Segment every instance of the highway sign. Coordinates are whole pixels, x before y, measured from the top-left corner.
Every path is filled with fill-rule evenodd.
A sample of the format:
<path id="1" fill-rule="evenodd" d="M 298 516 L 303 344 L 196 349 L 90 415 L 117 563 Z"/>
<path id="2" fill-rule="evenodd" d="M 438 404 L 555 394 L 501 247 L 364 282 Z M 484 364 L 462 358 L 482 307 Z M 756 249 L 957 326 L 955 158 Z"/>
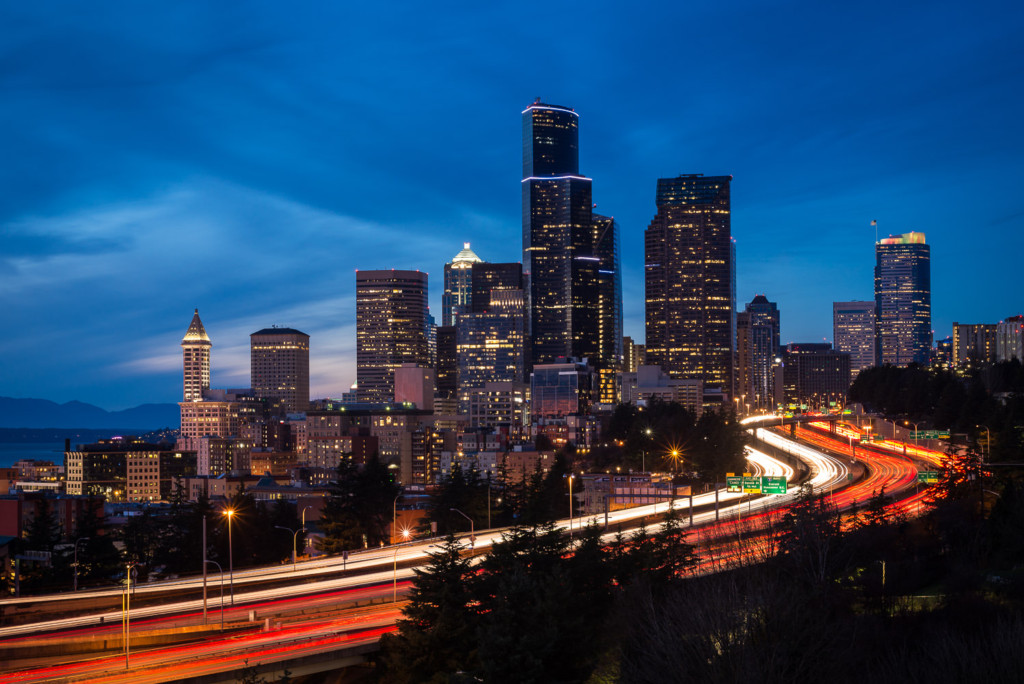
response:
<path id="1" fill-rule="evenodd" d="M 727 492 L 732 493 L 740 493 L 743 489 L 743 478 L 740 476 L 726 476 Z"/>
<path id="2" fill-rule="evenodd" d="M 767 494 L 785 494 L 787 490 L 787 482 L 785 477 L 779 476 L 762 476 L 761 481 L 761 485 L 762 493 Z"/>
<path id="3" fill-rule="evenodd" d="M 757 476 L 746 476 L 742 477 L 743 493 L 761 493 L 761 478 Z"/>
<path id="4" fill-rule="evenodd" d="M 922 471 L 917 473 L 917 480 L 919 483 L 930 484 L 936 484 L 939 480 L 939 473 L 936 471 Z"/>

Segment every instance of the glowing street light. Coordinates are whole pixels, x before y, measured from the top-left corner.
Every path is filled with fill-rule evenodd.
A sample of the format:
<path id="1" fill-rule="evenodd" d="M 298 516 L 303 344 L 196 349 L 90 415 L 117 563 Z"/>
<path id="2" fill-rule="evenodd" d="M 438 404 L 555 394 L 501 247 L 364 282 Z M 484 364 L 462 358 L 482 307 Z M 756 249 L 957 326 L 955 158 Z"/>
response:
<path id="1" fill-rule="evenodd" d="M 233 587 L 233 556 L 232 533 L 232 527 L 231 522 L 236 511 L 231 508 L 224 509 L 224 514 L 227 518 L 229 534 L 229 578 L 231 605 L 234 606 Z"/>

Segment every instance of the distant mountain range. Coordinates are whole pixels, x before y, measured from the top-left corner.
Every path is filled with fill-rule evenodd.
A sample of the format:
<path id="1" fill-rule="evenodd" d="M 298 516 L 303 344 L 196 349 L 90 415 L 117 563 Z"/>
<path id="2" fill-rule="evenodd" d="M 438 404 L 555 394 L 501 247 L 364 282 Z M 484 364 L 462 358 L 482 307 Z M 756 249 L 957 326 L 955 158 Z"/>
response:
<path id="1" fill-rule="evenodd" d="M 83 402 L 73 401 L 61 404 L 41 399 L 0 397 L 0 428 L 44 429 L 48 428 L 75 429 L 152 431 L 167 427 L 177 429 L 180 425 L 180 411 L 177 404 L 145 404 L 132 408 L 119 411 L 109 411 Z"/>

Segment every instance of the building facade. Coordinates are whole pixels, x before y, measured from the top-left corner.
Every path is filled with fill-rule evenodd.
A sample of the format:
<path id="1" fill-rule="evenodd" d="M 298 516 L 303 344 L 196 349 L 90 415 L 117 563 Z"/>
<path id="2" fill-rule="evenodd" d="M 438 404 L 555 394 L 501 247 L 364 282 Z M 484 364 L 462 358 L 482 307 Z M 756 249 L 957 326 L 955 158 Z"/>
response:
<path id="1" fill-rule="evenodd" d="M 657 213 L 645 233 L 646 360 L 648 364 L 659 366 L 673 378 L 702 380 L 705 388 L 716 387 L 726 394 L 733 394 L 734 370 L 734 310 L 735 306 L 734 251 L 731 236 L 730 176 L 707 176 L 693 174 L 658 180 L 656 197 Z"/>
<path id="2" fill-rule="evenodd" d="M 1024 362 L 1024 316 L 1017 316 L 1007 318 L 996 325 L 996 357 L 998 361 L 1009 361 L 1015 358 L 1019 361 Z"/>
<path id="3" fill-rule="evenodd" d="M 786 346 L 782 353 L 781 382 L 777 382 L 777 403 L 784 405 L 805 405 L 812 409 L 825 411 L 834 405 L 839 406 L 845 404 L 846 394 L 850 384 L 850 354 L 833 350 L 830 343 L 794 343 Z"/>
<path id="4" fill-rule="evenodd" d="M 442 326 L 453 326 L 460 314 L 468 310 L 472 302 L 473 264 L 482 263 L 482 259 L 474 253 L 470 247 L 470 243 L 466 242 L 462 250 L 448 263 L 444 267 L 444 289 L 442 297 Z"/>
<path id="5" fill-rule="evenodd" d="M 833 302 L 833 321 L 834 345 L 836 350 L 850 354 L 851 362 L 851 382 L 860 371 L 876 365 L 876 303 L 872 301 Z"/>
<path id="6" fill-rule="evenodd" d="M 930 246 L 925 242 L 925 233 L 912 232 L 880 240 L 876 245 L 875 290 L 876 316 L 876 359 L 878 363 L 905 366 L 911 363 L 926 365 L 930 362 L 932 339 L 930 269 Z"/>
<path id="7" fill-rule="evenodd" d="M 780 349 L 780 315 L 776 303 L 768 301 L 764 295 L 756 295 L 752 301 L 745 306 L 745 311 L 736 315 L 737 345 L 736 396 L 739 400 L 737 408 L 769 409 L 774 406 L 774 383 L 773 366 Z"/>
<path id="8" fill-rule="evenodd" d="M 194 315 L 184 337 L 181 342 L 183 353 L 183 374 L 184 378 L 183 401 L 192 401 L 201 400 L 203 391 L 210 388 L 210 352 L 212 344 L 199 317 L 198 309 L 195 309 Z"/>
<path id="9" fill-rule="evenodd" d="M 523 263 L 529 282 L 528 304 L 530 313 L 531 364 L 549 364 L 560 358 L 587 358 L 596 369 L 611 368 L 617 371 L 621 363 L 621 295 L 617 227 L 613 218 L 593 215 L 591 179 L 580 175 L 578 160 L 578 114 L 569 108 L 536 102 L 523 111 L 523 168 L 522 191 Z"/>
<path id="10" fill-rule="evenodd" d="M 997 324 L 962 324 L 954 321 L 952 328 L 953 357 L 952 362 L 955 368 L 977 367 L 994 363 L 997 359 Z"/>
<path id="11" fill-rule="evenodd" d="M 426 327 L 428 311 L 428 278 L 426 272 L 395 270 L 368 270 L 356 272 L 356 317 L 357 395 L 361 403 L 389 403 L 394 398 L 394 370 L 405 363 L 428 365 L 428 358 Z"/>
<path id="12" fill-rule="evenodd" d="M 255 397 L 279 402 L 287 413 L 305 412 L 309 406 L 309 336 L 295 329 L 271 327 L 250 334 L 251 360 L 251 384 Z"/>

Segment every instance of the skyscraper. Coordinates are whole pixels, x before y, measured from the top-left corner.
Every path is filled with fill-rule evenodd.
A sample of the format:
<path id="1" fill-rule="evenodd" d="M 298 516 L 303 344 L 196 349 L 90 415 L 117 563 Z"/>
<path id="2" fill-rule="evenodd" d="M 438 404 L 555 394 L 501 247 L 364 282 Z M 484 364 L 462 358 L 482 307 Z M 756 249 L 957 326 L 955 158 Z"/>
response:
<path id="1" fill-rule="evenodd" d="M 210 351 L 212 344 L 206 332 L 198 314 L 198 308 L 196 310 L 181 344 L 183 351 L 183 401 L 202 401 L 202 392 L 210 388 Z"/>
<path id="2" fill-rule="evenodd" d="M 851 381 L 862 370 L 876 365 L 876 303 L 872 301 L 852 301 L 848 302 L 834 302 L 833 309 L 834 343 L 836 351 L 849 353 L 851 358 Z"/>
<path id="3" fill-rule="evenodd" d="M 405 363 L 427 364 L 428 360 L 426 328 L 428 308 L 428 276 L 424 272 L 397 270 L 371 270 L 356 272 L 357 395 L 360 402 L 385 403 L 394 401 L 394 370 Z"/>
<path id="4" fill-rule="evenodd" d="M 287 413 L 305 412 L 309 407 L 309 336 L 295 329 L 271 327 L 260 330 L 250 335 L 251 357 L 251 385 L 256 398 L 279 400 Z"/>
<path id="5" fill-rule="evenodd" d="M 880 240 L 876 245 L 875 290 L 876 316 L 876 360 L 882 364 L 905 366 L 911 363 L 929 364 L 932 343 L 930 275 L 930 247 L 925 243 L 925 233 L 911 232 L 898 236 Z"/>
<path id="6" fill-rule="evenodd" d="M 745 403 L 756 409 L 772 408 L 774 404 L 774 387 L 773 364 L 780 351 L 780 315 L 776 303 L 768 301 L 765 295 L 756 295 L 752 301 L 746 305 L 745 311 L 737 315 L 737 386 L 736 395 Z"/>
<path id="7" fill-rule="evenodd" d="M 717 387 L 726 393 L 733 394 L 734 364 L 733 358 L 734 330 L 734 250 L 731 238 L 730 205 L 730 176 L 707 176 L 692 174 L 658 180 L 656 198 L 657 212 L 645 234 L 646 363 L 660 366 L 671 378 L 702 379 L 706 388 Z"/>
<path id="8" fill-rule="evenodd" d="M 471 303 L 472 283 L 472 266 L 477 263 L 482 263 L 482 259 L 470 249 L 470 243 L 466 242 L 462 250 L 456 254 L 452 261 L 444 265 L 444 291 L 442 297 L 442 326 L 453 326 L 458 315 L 468 309 Z"/>
<path id="9" fill-rule="evenodd" d="M 521 289 L 495 289 L 490 292 L 489 307 L 463 314 L 457 325 L 458 390 L 460 413 L 468 413 L 471 393 L 475 390 L 482 389 L 489 382 L 512 382 L 522 384 L 526 379 L 525 339 L 526 335 L 526 311 L 524 294 Z"/>
<path id="10" fill-rule="evenodd" d="M 543 104 L 539 100 L 523 111 L 523 175 L 522 186 L 523 266 L 529 280 L 530 331 L 532 343 L 532 364 L 554 363 L 559 358 L 587 358 L 595 368 L 618 368 L 621 363 L 621 290 L 619 283 L 617 226 L 612 218 L 593 215 L 591 180 L 578 174 L 578 114 L 563 106 Z M 618 334 L 611 333 L 618 326 Z"/>

